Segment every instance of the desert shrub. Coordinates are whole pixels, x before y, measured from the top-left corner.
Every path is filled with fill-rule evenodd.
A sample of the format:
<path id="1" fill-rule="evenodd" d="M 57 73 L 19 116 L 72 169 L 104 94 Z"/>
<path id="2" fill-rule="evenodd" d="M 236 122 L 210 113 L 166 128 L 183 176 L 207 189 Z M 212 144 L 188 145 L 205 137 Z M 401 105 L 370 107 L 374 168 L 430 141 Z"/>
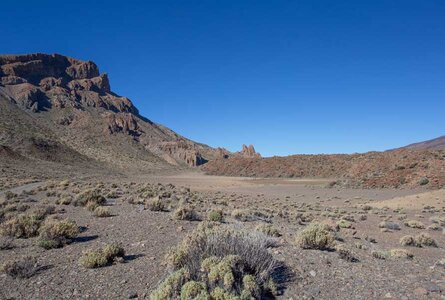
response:
<path id="1" fill-rule="evenodd" d="M 71 204 L 72 200 L 72 197 L 67 195 L 65 196 L 64 196 L 60 198 L 56 201 L 56 204 L 61 205 L 67 205 Z"/>
<path id="2" fill-rule="evenodd" d="M 400 244 L 404 246 L 411 246 L 420 247 L 424 246 L 437 247 L 436 241 L 430 236 L 426 233 L 422 233 L 414 237 L 409 235 L 405 236 L 400 239 Z"/>
<path id="3" fill-rule="evenodd" d="M 404 225 L 411 228 L 420 229 L 424 229 L 425 227 L 425 226 L 422 222 L 415 220 L 409 220 L 404 222 Z"/>
<path id="4" fill-rule="evenodd" d="M 388 251 L 378 250 L 373 250 L 371 253 L 371 255 L 375 258 L 384 260 L 385 259 L 389 258 L 390 256 L 389 252 Z"/>
<path id="5" fill-rule="evenodd" d="M 13 248 L 13 239 L 9 237 L 6 237 L 0 236 L 0 250 L 8 250 Z"/>
<path id="6" fill-rule="evenodd" d="M 99 206 L 94 209 L 94 216 L 99 217 L 110 217 L 111 215 L 110 209 L 107 207 L 101 206 Z"/>
<path id="7" fill-rule="evenodd" d="M 345 247 L 346 246 L 341 245 L 337 245 L 335 248 L 336 251 L 341 259 L 351 262 L 357 262 L 358 260 L 355 256 L 352 250 Z"/>
<path id="8" fill-rule="evenodd" d="M 29 256 L 21 258 L 6 262 L 1 266 L 1 271 L 6 274 L 14 278 L 29 278 L 36 274 L 39 268 L 37 264 L 36 258 Z"/>
<path id="9" fill-rule="evenodd" d="M 342 219 L 337 222 L 337 223 L 340 228 L 350 228 L 352 227 L 352 223 L 351 222 L 347 220 Z"/>
<path id="10" fill-rule="evenodd" d="M 4 194 L 5 199 L 7 200 L 11 200 L 17 197 L 18 196 L 17 194 L 10 191 L 6 191 Z"/>
<path id="11" fill-rule="evenodd" d="M 83 192 L 77 195 L 77 197 L 73 204 L 76 206 L 87 206 L 87 204 L 91 207 L 95 205 L 99 206 L 104 204 L 106 203 L 106 199 L 101 194 L 99 190 L 95 189 L 91 189 Z"/>
<path id="12" fill-rule="evenodd" d="M 250 211 L 246 209 L 236 209 L 232 211 L 231 216 L 235 219 L 244 222 L 250 221 L 252 219 L 252 215 Z"/>
<path id="13" fill-rule="evenodd" d="M 443 258 L 436 263 L 438 266 L 445 267 L 445 258 Z"/>
<path id="14" fill-rule="evenodd" d="M 400 244 L 403 246 L 418 246 L 414 237 L 409 235 L 405 235 L 407 236 L 403 236 L 400 240 Z"/>
<path id="15" fill-rule="evenodd" d="M 51 219 L 47 219 L 39 229 L 39 237 L 37 242 L 40 247 L 47 249 L 57 248 L 61 247 L 66 244 L 70 243 L 79 233 L 79 229 L 77 225 L 74 221 L 68 219 L 60 220 Z"/>
<path id="16" fill-rule="evenodd" d="M 224 216 L 222 210 L 211 210 L 208 214 L 207 219 L 208 221 L 215 222 L 223 222 Z"/>
<path id="17" fill-rule="evenodd" d="M 166 208 L 164 203 L 159 197 L 155 197 L 146 201 L 145 207 L 149 209 L 151 211 L 165 211 Z"/>
<path id="18" fill-rule="evenodd" d="M 408 251 L 404 249 L 392 249 L 388 251 L 382 250 L 375 250 L 371 252 L 371 254 L 374 258 L 381 259 L 390 259 L 388 258 L 395 259 L 411 259 L 413 258 L 413 254 Z"/>
<path id="19" fill-rule="evenodd" d="M 119 198 L 119 195 L 117 191 L 110 191 L 106 196 L 107 198 L 114 199 Z"/>
<path id="20" fill-rule="evenodd" d="M 430 219 L 430 221 L 434 223 L 439 225 L 440 226 L 445 226 L 445 216 L 441 216 L 437 215 L 438 216 L 432 216 Z"/>
<path id="21" fill-rule="evenodd" d="M 269 236 L 276 237 L 280 237 L 281 235 L 281 234 L 277 228 L 276 228 L 271 224 L 261 224 L 256 227 L 256 230 L 265 234 Z"/>
<path id="22" fill-rule="evenodd" d="M 421 233 L 415 237 L 417 244 L 422 245 L 420 246 L 437 247 L 437 243 L 436 242 L 431 236 L 426 233 Z"/>
<path id="23" fill-rule="evenodd" d="M 304 249 L 313 249 L 324 250 L 329 249 L 333 247 L 335 238 L 328 225 L 316 223 L 312 223 L 298 233 L 296 239 L 296 244 L 300 247 Z"/>
<path id="24" fill-rule="evenodd" d="M 167 277 L 150 296 L 150 300 L 173 299 L 262 299 L 265 295 L 277 292 L 275 281 L 280 265 L 267 250 L 268 238 L 263 235 L 223 225 L 219 223 L 209 223 L 199 227 L 185 238 L 179 246 L 171 250 L 167 257 L 167 261 L 172 267 L 174 272 Z"/>
<path id="25" fill-rule="evenodd" d="M 199 217 L 195 210 L 193 208 L 186 206 L 179 206 L 173 213 L 173 218 L 177 220 L 183 220 L 194 221 L 199 220 Z"/>
<path id="26" fill-rule="evenodd" d="M 392 249 L 388 251 L 391 258 L 395 258 L 397 259 L 402 258 L 407 259 L 411 259 L 413 258 L 413 254 L 408 251 L 404 249 Z"/>
<path id="27" fill-rule="evenodd" d="M 121 245 L 117 243 L 111 243 L 113 244 L 108 244 L 104 246 L 104 247 L 100 249 L 87 252 L 81 257 L 80 261 L 81 265 L 87 268 L 96 268 L 103 267 L 107 265 L 112 264 L 116 258 L 125 256 L 125 251 Z"/>
<path id="28" fill-rule="evenodd" d="M 11 218 L 6 221 L 0 225 L 0 234 L 12 237 L 19 238 L 28 238 L 36 236 L 38 234 L 38 230 L 42 221 L 39 215 L 31 214 L 22 214 L 24 215 L 19 215 Z"/>
<path id="29" fill-rule="evenodd" d="M 380 228 L 384 228 L 392 230 L 400 230 L 400 225 L 398 223 L 394 222 L 386 221 L 382 221 L 379 225 Z"/>
<path id="30" fill-rule="evenodd" d="M 435 231 L 437 231 L 441 229 L 441 226 L 439 224 L 435 223 L 431 224 L 431 225 L 427 227 L 427 229 Z"/>

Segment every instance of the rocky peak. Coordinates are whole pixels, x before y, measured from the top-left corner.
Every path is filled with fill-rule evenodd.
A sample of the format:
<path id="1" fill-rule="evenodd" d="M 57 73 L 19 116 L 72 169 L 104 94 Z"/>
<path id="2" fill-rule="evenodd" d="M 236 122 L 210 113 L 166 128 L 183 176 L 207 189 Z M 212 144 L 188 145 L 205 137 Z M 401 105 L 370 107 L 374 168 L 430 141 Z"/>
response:
<path id="1" fill-rule="evenodd" d="M 24 108 L 36 112 L 54 107 L 68 107 L 81 108 L 90 107 L 101 108 L 115 112 L 121 112 L 138 114 L 137 110 L 128 98 L 118 96 L 112 92 L 107 74 L 101 74 L 96 64 L 91 61 L 84 61 L 56 54 L 44 54 L 38 53 L 25 55 L 6 55 L 0 56 L 0 85 L 9 96 L 13 98 Z"/>
<path id="2" fill-rule="evenodd" d="M 253 145 L 245 146 L 247 145 L 243 144 L 241 152 L 238 152 L 240 156 L 248 158 L 254 158 L 261 157 L 261 155 L 255 151 L 255 149 Z"/>

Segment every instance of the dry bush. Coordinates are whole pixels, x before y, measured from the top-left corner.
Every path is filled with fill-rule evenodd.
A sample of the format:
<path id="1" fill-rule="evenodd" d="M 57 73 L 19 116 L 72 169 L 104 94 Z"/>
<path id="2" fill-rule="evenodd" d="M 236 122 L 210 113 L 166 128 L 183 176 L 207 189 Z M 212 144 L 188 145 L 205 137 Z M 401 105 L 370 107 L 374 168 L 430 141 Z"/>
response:
<path id="1" fill-rule="evenodd" d="M 422 222 L 415 220 L 409 220 L 404 222 L 404 225 L 411 228 L 420 229 L 424 229 L 425 227 L 425 226 Z"/>
<path id="2" fill-rule="evenodd" d="M 38 230 L 42 221 L 39 215 L 31 214 L 22 214 L 24 215 L 19 215 L 11 218 L 6 221 L 0 225 L 0 234 L 12 237 L 19 238 L 28 238 L 36 236 L 38 234 Z"/>
<path id="3" fill-rule="evenodd" d="M 412 253 L 404 249 L 391 249 L 389 252 L 391 258 L 397 258 L 395 259 L 402 258 L 407 259 L 411 259 L 415 256 Z"/>
<path id="4" fill-rule="evenodd" d="M 110 209 L 107 207 L 101 206 L 99 206 L 94 209 L 94 216 L 99 217 L 110 217 L 111 215 Z"/>
<path id="5" fill-rule="evenodd" d="M 147 208 L 151 211 L 165 211 L 166 208 L 164 203 L 159 197 L 155 197 L 146 201 L 145 206 Z"/>
<path id="6" fill-rule="evenodd" d="M 9 237 L 6 237 L 0 236 L 0 250 L 8 250 L 13 248 L 13 239 Z"/>
<path id="7" fill-rule="evenodd" d="M 400 240 L 400 244 L 404 246 L 411 246 L 420 247 L 424 246 L 437 247 L 437 243 L 436 242 L 432 237 L 425 233 L 420 233 L 420 234 L 414 237 L 409 235 L 405 236 L 403 236 Z"/>
<path id="8" fill-rule="evenodd" d="M 231 216 L 235 219 L 240 221 L 245 222 L 252 220 L 252 212 L 246 209 L 236 209 L 232 211 Z"/>
<path id="9" fill-rule="evenodd" d="M 30 278 L 38 272 L 39 268 L 36 258 L 28 256 L 21 258 L 6 262 L 1 266 L 1 271 L 14 278 Z"/>
<path id="10" fill-rule="evenodd" d="M 208 221 L 213 222 L 223 222 L 224 220 L 224 215 L 222 210 L 211 210 L 208 214 L 207 219 Z"/>
<path id="11" fill-rule="evenodd" d="M 79 229 L 77 225 L 74 221 L 68 219 L 60 220 L 51 219 L 47 219 L 39 229 L 39 237 L 37 242 L 39 246 L 45 249 L 59 248 L 66 244 L 70 243 L 79 233 Z"/>
<path id="12" fill-rule="evenodd" d="M 276 284 L 279 280 L 278 276 L 281 265 L 274 259 L 267 249 L 268 239 L 262 234 L 242 230 L 216 223 L 210 223 L 199 227 L 194 232 L 187 236 L 179 246 L 171 251 L 167 257 L 168 262 L 173 268 L 174 272 L 167 277 L 150 296 L 150 300 L 179 299 L 261 299 L 266 296 L 276 293 Z"/>
<path id="13" fill-rule="evenodd" d="M 196 212 L 192 207 L 184 206 L 179 206 L 173 213 L 173 218 L 177 220 L 182 220 L 195 221 L 200 219 L 199 216 Z"/>
<path id="14" fill-rule="evenodd" d="M 316 223 L 312 223 L 298 233 L 296 239 L 296 244 L 304 249 L 313 249 L 324 250 L 331 249 L 334 245 L 335 236 L 330 229 L 329 225 Z"/>
<path id="15" fill-rule="evenodd" d="M 125 251 L 123 247 L 118 243 L 113 243 L 105 245 L 102 249 L 87 252 L 81 257 L 80 261 L 81 265 L 87 268 L 96 268 L 103 267 L 107 265 L 112 264 L 116 258 L 125 256 Z"/>
<path id="16" fill-rule="evenodd" d="M 265 234 L 272 237 L 280 237 L 281 235 L 281 234 L 277 228 L 276 228 L 271 224 L 260 224 L 255 228 L 256 230 Z"/>
<path id="17" fill-rule="evenodd" d="M 94 204 L 98 206 L 102 205 L 106 203 L 106 198 L 102 196 L 100 191 L 96 189 L 89 189 L 77 195 L 77 197 L 73 204 L 76 206 L 86 206 L 88 203 L 90 207 L 94 205 Z"/>
<path id="18" fill-rule="evenodd" d="M 388 251 L 378 250 L 373 250 L 371 253 L 371 254 L 374 258 L 381 259 L 383 260 L 388 258 L 390 257 L 390 253 Z"/>
<path id="19" fill-rule="evenodd" d="M 67 195 L 66 195 L 64 196 L 63 196 L 56 201 L 56 204 L 61 205 L 67 205 L 71 204 L 71 203 L 73 200 L 71 196 Z"/>

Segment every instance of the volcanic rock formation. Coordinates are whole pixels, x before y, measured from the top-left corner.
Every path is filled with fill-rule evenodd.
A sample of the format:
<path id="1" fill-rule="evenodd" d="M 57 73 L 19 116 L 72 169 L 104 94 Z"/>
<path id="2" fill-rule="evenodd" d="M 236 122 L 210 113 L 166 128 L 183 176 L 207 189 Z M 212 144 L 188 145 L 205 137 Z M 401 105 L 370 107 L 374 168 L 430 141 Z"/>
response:
<path id="1" fill-rule="evenodd" d="M 34 147 L 36 142 L 63 148 L 70 152 L 76 152 L 78 156 L 114 164 L 125 168 L 131 165 L 150 168 L 164 168 L 166 163 L 176 165 L 198 166 L 212 159 L 221 157 L 221 150 L 191 141 L 163 126 L 155 123 L 141 116 L 137 109 L 129 99 L 118 95 L 112 92 L 107 74 L 101 74 L 96 64 L 90 61 L 83 61 L 56 54 L 31 54 L 27 55 L 8 55 L 0 56 L 0 104 L 2 112 L 0 116 L 0 126 L 5 129 L 0 132 L 0 145 L 13 151 L 42 159 L 41 155 L 36 154 L 39 148 Z M 52 154 L 44 159 L 57 159 Z M 15 114 L 16 120 L 8 119 Z"/>

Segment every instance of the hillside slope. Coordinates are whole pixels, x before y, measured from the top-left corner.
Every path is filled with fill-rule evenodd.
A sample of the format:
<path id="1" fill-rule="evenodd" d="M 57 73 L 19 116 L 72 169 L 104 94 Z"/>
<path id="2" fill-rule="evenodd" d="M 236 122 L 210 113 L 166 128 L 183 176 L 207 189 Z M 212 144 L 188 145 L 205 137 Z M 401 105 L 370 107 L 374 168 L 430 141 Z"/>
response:
<path id="1" fill-rule="evenodd" d="M 437 138 L 421 142 L 415 143 L 402 147 L 401 149 L 425 150 L 445 150 L 445 136 L 442 136 Z"/>
<path id="2" fill-rule="evenodd" d="M 141 116 L 131 101 L 112 92 L 107 74 L 101 74 L 97 66 L 92 61 L 83 61 L 56 54 L 30 54 L 28 55 L 4 55 L 0 57 L 0 145 L 5 153 L 28 159 L 56 162 L 67 164 L 105 165 L 120 169 L 156 170 L 200 165 L 211 159 L 229 154 L 225 149 L 214 149 L 208 146 L 194 142 L 179 135 L 167 128 Z"/>
<path id="3" fill-rule="evenodd" d="M 414 187 L 422 184 L 429 187 L 445 187 L 445 150 L 431 151 L 398 150 L 385 152 L 372 152 L 360 154 L 314 155 L 295 155 L 284 157 L 258 158 L 247 158 L 233 157 L 226 159 L 217 159 L 206 164 L 203 169 L 207 174 L 218 175 L 260 177 L 316 178 L 331 178 L 347 185 L 366 187 L 372 188 L 377 187 L 400 187 L 405 186 Z"/>

